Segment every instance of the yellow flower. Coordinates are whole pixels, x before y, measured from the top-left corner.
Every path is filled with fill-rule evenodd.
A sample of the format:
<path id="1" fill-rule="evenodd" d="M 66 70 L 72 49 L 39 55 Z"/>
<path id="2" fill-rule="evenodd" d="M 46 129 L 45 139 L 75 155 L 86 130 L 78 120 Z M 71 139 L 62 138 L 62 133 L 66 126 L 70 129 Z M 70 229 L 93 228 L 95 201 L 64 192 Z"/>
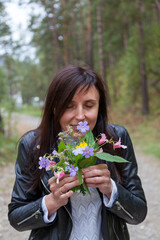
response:
<path id="1" fill-rule="evenodd" d="M 88 146 L 86 142 L 84 141 L 79 144 L 81 145 L 76 146 L 76 149 L 80 147 L 83 147 L 81 148 Z"/>

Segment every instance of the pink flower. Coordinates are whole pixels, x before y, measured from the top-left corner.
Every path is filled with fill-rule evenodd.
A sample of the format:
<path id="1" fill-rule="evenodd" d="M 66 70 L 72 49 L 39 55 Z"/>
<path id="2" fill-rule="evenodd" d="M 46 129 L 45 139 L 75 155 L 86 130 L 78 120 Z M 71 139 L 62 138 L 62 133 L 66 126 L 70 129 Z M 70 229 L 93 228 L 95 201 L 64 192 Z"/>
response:
<path id="1" fill-rule="evenodd" d="M 97 153 L 99 153 L 103 152 L 103 149 L 101 147 Z"/>
<path id="2" fill-rule="evenodd" d="M 50 165 L 56 165 L 56 162 L 54 161 L 50 161 Z"/>
<path id="3" fill-rule="evenodd" d="M 98 142 L 99 145 L 101 145 L 106 142 L 108 142 L 108 139 L 107 139 L 105 134 L 103 133 L 101 133 L 101 138 Z"/>
<path id="4" fill-rule="evenodd" d="M 64 172 L 60 172 L 58 175 L 58 177 L 59 179 L 63 177 L 65 174 Z"/>
<path id="5" fill-rule="evenodd" d="M 59 179 L 63 177 L 65 174 L 64 172 L 58 172 L 54 171 L 54 176 L 58 178 L 57 179 L 56 183 L 59 184 Z"/>
<path id="6" fill-rule="evenodd" d="M 121 138 L 119 138 L 119 141 L 114 144 L 113 147 L 114 149 L 119 148 L 127 149 L 126 148 L 128 147 L 124 145 L 121 145 Z"/>
<path id="7" fill-rule="evenodd" d="M 50 161 L 48 166 L 46 167 L 46 171 L 48 171 L 52 169 L 52 165 L 56 165 L 56 162 L 54 161 Z"/>

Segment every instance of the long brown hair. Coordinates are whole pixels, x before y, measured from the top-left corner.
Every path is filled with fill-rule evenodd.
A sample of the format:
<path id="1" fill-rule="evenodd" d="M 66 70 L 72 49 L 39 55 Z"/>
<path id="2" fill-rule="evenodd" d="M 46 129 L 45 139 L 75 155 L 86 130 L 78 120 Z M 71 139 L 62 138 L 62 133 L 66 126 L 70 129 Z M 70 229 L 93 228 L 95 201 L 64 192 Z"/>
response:
<path id="1" fill-rule="evenodd" d="M 61 131 L 60 123 L 60 119 L 67 107 L 71 101 L 75 93 L 80 87 L 83 89 L 89 88 L 94 85 L 98 91 L 100 97 L 99 104 L 99 108 L 97 121 L 93 131 L 94 136 L 97 136 L 101 133 L 106 133 L 108 137 L 111 137 L 109 132 L 106 127 L 108 122 L 107 105 L 107 94 L 104 83 L 102 79 L 95 71 L 88 67 L 85 67 L 69 65 L 60 70 L 54 78 L 49 87 L 48 90 L 45 102 L 43 116 L 40 124 L 36 131 L 37 133 L 37 137 L 40 142 L 40 147 L 39 152 L 37 149 L 37 154 L 32 154 L 33 162 L 35 169 L 35 173 L 32 180 L 33 184 L 33 188 L 37 187 L 40 182 L 40 178 L 43 172 L 38 169 L 38 162 L 39 156 L 43 156 L 45 153 L 49 153 L 56 142 L 58 133 Z M 116 153 L 110 149 L 107 150 L 112 154 Z M 33 144 L 37 144 L 37 140 L 33 140 Z"/>

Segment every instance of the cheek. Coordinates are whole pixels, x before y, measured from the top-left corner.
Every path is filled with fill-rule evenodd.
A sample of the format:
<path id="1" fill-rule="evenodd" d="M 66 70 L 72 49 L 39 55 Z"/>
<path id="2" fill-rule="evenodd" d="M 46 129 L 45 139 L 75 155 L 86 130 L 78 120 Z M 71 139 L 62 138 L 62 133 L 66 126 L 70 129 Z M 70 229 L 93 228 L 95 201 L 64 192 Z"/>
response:
<path id="1" fill-rule="evenodd" d="M 95 126 L 97 121 L 98 114 L 98 110 L 95 110 L 89 117 L 88 115 L 88 119 L 90 123 L 90 127 L 92 131 Z"/>
<path id="2" fill-rule="evenodd" d="M 60 125 L 63 130 L 66 130 L 66 126 L 70 124 L 71 117 L 70 114 L 66 113 L 64 113 L 60 119 Z"/>
<path id="3" fill-rule="evenodd" d="M 67 118 L 63 115 L 60 119 L 60 125 L 63 130 L 66 130 L 64 128 L 66 119 Z"/>

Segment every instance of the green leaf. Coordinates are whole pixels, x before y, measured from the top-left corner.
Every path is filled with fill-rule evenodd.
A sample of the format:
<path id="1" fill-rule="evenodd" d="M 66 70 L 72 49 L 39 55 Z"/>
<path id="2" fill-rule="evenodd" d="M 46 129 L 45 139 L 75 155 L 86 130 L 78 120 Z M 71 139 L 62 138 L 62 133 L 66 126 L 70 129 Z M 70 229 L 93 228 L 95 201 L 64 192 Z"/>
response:
<path id="1" fill-rule="evenodd" d="M 78 171 L 78 175 L 79 185 L 81 185 L 83 181 L 82 180 L 82 173 L 81 175 L 82 171 L 80 168 Z"/>
<path id="2" fill-rule="evenodd" d="M 112 155 L 108 153 L 103 152 L 101 153 L 97 153 L 96 156 L 100 159 L 105 160 L 109 162 L 118 162 L 116 163 L 129 162 L 127 160 L 123 158 L 116 155 Z"/>
<path id="3" fill-rule="evenodd" d="M 80 186 L 82 186 L 84 190 L 84 194 L 82 191 L 83 194 L 84 196 L 86 191 L 90 196 L 91 194 L 86 184 L 83 182 L 84 183 Z"/>
<path id="4" fill-rule="evenodd" d="M 93 134 L 91 130 L 89 130 L 86 134 L 82 140 L 84 141 L 89 145 L 93 145 L 95 141 L 94 138 Z"/>
<path id="5" fill-rule="evenodd" d="M 61 141 L 58 146 L 58 153 L 64 152 L 63 151 L 66 147 L 63 141 Z"/>
<path id="6" fill-rule="evenodd" d="M 91 157 L 89 158 L 84 158 L 81 162 L 80 160 L 79 166 L 80 168 L 84 168 L 95 165 L 96 161 L 96 158 L 95 157 Z"/>

